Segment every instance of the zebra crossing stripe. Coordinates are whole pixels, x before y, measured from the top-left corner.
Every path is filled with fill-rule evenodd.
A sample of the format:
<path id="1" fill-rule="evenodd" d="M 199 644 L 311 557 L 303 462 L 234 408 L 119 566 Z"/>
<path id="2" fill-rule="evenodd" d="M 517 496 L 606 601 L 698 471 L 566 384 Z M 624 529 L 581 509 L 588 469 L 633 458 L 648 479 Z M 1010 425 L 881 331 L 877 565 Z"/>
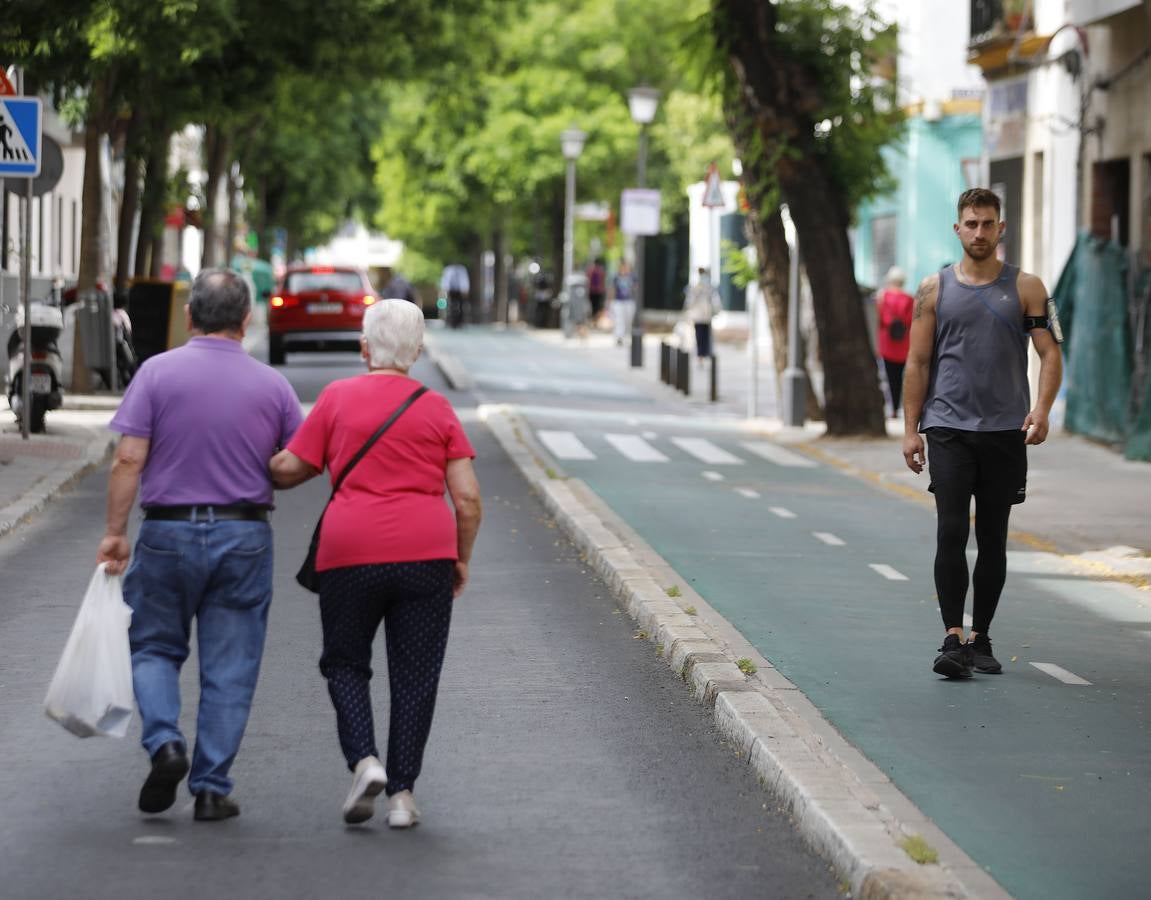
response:
<path id="1" fill-rule="evenodd" d="M 668 462 L 669 458 L 638 435 L 620 434 L 604 434 L 605 439 L 622 454 L 630 460 L 640 462 Z"/>
<path id="2" fill-rule="evenodd" d="M 781 466 L 803 468 L 814 468 L 818 465 L 815 461 L 807 457 L 799 455 L 780 446 L 769 442 L 746 442 L 741 442 L 741 446 L 750 452 L 768 461 Z"/>
<path id="3" fill-rule="evenodd" d="M 575 434 L 569 431 L 549 431 L 541 430 L 536 432 L 540 440 L 555 457 L 562 460 L 595 460 L 596 456 Z"/>
<path id="4" fill-rule="evenodd" d="M 743 460 L 703 438 L 672 438 L 671 441 L 682 450 L 705 463 L 721 465 L 743 464 Z"/>

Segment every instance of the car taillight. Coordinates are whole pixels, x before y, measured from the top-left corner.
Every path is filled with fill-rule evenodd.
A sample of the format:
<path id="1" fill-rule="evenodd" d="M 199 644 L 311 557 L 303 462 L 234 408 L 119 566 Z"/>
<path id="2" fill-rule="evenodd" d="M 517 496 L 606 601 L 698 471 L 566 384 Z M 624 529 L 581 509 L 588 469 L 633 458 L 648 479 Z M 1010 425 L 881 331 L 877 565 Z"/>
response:
<path id="1" fill-rule="evenodd" d="M 284 298 L 280 296 L 273 296 L 270 301 L 270 305 L 275 308 L 279 308 L 284 306 L 285 304 Z"/>
<path id="2" fill-rule="evenodd" d="M 364 306 L 370 306 L 376 302 L 377 298 L 371 295 L 365 295 L 363 298 L 363 302 Z"/>
<path id="3" fill-rule="evenodd" d="M 300 302 L 297 297 L 289 296 L 273 296 L 270 301 L 270 306 L 277 309 L 284 308 L 289 308 L 298 306 Z"/>

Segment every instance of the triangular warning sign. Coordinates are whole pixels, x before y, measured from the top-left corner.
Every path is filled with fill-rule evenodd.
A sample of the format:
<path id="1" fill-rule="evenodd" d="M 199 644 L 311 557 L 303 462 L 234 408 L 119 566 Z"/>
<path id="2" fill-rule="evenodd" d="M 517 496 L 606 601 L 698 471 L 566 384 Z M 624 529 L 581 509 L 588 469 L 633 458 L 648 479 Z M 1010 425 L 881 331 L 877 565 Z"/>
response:
<path id="1" fill-rule="evenodd" d="M 11 96 L 16 96 L 17 92 L 1 66 L 0 68 L 0 95 Z"/>
<path id="2" fill-rule="evenodd" d="M 715 207 L 722 208 L 726 205 L 721 188 L 721 181 L 716 167 L 713 163 L 709 168 L 706 178 L 705 189 L 702 204 L 705 207 Z"/>
<path id="3" fill-rule="evenodd" d="M 35 154 L 31 151 L 25 138 L 13 117 L 6 103 L 0 98 L 0 163 L 31 163 L 36 161 Z"/>

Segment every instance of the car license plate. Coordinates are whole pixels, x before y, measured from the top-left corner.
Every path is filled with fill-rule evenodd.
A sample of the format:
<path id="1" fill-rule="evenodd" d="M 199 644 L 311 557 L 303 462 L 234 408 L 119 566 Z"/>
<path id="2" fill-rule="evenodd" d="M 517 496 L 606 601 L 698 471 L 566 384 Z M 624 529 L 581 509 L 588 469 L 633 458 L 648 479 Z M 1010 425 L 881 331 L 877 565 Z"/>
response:
<path id="1" fill-rule="evenodd" d="M 310 303 L 306 305 L 306 311 L 310 314 L 338 314 L 343 312 L 343 304 L 336 302 L 318 302 L 316 303 Z"/>
<path id="2" fill-rule="evenodd" d="M 41 394 L 50 394 L 52 386 L 51 376 L 46 374 L 32 374 L 30 380 L 30 388 L 32 393 Z"/>

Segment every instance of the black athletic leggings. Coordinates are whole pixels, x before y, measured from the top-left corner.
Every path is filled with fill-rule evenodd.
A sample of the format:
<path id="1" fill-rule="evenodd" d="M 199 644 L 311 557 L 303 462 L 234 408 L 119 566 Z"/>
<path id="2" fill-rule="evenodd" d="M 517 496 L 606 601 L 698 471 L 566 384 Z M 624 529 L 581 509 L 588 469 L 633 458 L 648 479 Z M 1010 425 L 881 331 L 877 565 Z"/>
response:
<path id="1" fill-rule="evenodd" d="M 350 770 L 365 756 L 379 756 L 375 738 L 370 690 L 372 645 L 378 627 L 383 620 L 390 690 L 390 718 L 386 766 L 388 796 L 403 790 L 411 790 L 421 770 L 424 750 L 430 730 L 451 618 L 454 565 L 450 560 L 351 566 L 321 572 L 319 590 L 324 649 L 320 663 L 336 713 L 340 745 Z"/>
<path id="2" fill-rule="evenodd" d="M 1010 507 L 1025 497 L 1026 467 L 1025 433 L 1021 431 L 970 432 L 934 427 L 926 431 L 931 484 L 937 507 L 937 548 L 933 572 L 944 628 L 961 628 L 969 579 L 966 551 L 970 528 L 970 505 L 974 496 L 977 557 L 971 580 L 973 584 L 972 631 L 988 634 L 1006 580 L 1006 548 Z"/>

